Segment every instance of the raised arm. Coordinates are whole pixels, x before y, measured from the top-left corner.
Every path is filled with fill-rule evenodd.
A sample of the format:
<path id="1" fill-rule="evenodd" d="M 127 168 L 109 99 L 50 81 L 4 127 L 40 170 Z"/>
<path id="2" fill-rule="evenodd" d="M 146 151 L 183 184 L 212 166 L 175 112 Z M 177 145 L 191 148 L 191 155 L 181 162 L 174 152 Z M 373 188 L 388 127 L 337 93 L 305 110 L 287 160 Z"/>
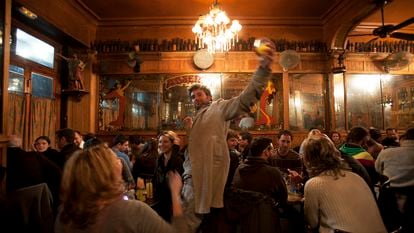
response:
<path id="1" fill-rule="evenodd" d="M 128 88 L 129 87 L 132 81 L 130 79 L 125 86 L 121 88 L 121 91 L 125 91 L 127 87 Z"/>

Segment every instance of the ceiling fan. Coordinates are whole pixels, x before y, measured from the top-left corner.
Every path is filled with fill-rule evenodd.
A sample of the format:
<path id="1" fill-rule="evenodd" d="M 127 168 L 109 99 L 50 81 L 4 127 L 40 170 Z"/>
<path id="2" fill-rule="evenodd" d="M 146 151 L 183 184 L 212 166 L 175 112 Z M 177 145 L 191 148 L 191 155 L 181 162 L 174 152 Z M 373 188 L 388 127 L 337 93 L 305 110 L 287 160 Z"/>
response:
<path id="1" fill-rule="evenodd" d="M 394 25 L 388 24 L 386 25 L 384 22 L 384 7 L 391 1 L 389 0 L 380 0 L 376 2 L 380 6 L 381 14 L 381 19 L 382 25 L 374 29 L 372 33 L 370 34 L 361 34 L 349 35 L 350 37 L 357 36 L 376 36 L 376 37 L 368 42 L 369 43 L 370 43 L 380 38 L 384 38 L 388 37 L 393 38 L 404 40 L 414 41 L 414 34 L 402 32 L 396 32 L 396 31 L 401 29 L 414 23 L 414 17 L 412 17 L 398 24 Z"/>

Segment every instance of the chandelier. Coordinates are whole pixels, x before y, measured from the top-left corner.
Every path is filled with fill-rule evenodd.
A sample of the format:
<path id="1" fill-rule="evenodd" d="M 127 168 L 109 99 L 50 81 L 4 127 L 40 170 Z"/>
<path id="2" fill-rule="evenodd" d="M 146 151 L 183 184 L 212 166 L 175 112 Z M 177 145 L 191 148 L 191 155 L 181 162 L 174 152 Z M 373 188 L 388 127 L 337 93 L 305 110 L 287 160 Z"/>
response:
<path id="1" fill-rule="evenodd" d="M 238 20 L 233 20 L 229 26 L 230 21 L 225 12 L 221 10 L 217 1 L 212 5 L 208 14 L 200 16 L 198 20 L 192 29 L 196 36 L 196 40 L 200 48 L 204 48 L 207 47 L 207 49 L 210 53 L 219 52 L 225 52 L 229 50 L 238 40 L 238 33 L 242 27 Z"/>

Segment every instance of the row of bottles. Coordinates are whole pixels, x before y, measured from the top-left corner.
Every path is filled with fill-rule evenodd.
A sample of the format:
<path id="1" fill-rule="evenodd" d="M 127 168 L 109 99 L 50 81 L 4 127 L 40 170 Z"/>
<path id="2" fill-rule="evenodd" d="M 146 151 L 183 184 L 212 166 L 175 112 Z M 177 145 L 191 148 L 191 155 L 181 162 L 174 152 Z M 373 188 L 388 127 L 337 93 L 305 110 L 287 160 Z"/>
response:
<path id="1" fill-rule="evenodd" d="M 193 39 L 189 39 L 173 38 L 174 39 L 160 41 L 157 39 L 139 39 L 131 42 L 118 40 L 94 41 L 91 45 L 91 49 L 96 51 L 99 53 L 121 53 L 135 50 L 137 52 L 143 51 L 144 52 L 173 51 L 196 51 L 202 47 Z M 281 52 L 285 50 L 294 50 L 298 52 L 327 52 L 327 47 L 325 43 L 317 40 L 305 41 L 289 41 L 285 39 L 272 39 L 276 47 L 276 51 Z M 232 46 L 231 51 L 252 51 L 255 38 L 252 37 L 246 40 L 240 39 Z"/>
<path id="2" fill-rule="evenodd" d="M 404 41 L 400 40 L 402 41 L 381 41 L 368 43 L 362 42 L 349 42 L 347 45 L 346 49 L 351 52 L 383 52 L 388 53 L 404 51 L 412 53 L 414 53 L 414 41 Z"/>

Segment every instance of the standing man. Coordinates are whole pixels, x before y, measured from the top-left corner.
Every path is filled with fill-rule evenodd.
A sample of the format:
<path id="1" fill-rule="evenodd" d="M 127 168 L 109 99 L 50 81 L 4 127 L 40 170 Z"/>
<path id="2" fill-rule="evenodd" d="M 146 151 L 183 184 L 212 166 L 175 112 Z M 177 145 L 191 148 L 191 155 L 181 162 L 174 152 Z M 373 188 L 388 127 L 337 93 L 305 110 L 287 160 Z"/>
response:
<path id="1" fill-rule="evenodd" d="M 229 152 L 226 140 L 227 133 L 231 120 L 239 116 L 244 112 L 250 112 L 250 106 L 258 101 L 262 94 L 269 78 L 271 74 L 271 67 L 275 46 L 268 38 L 261 41 L 266 46 L 258 54 L 260 58 L 260 62 L 259 67 L 253 76 L 251 82 L 239 96 L 226 100 L 220 99 L 212 102 L 212 96 L 210 90 L 205 86 L 199 84 L 195 84 L 189 88 L 189 93 L 196 110 L 195 116 L 192 118 L 187 116 L 184 120 L 187 131 L 188 141 L 188 147 L 185 155 L 186 159 L 183 165 L 185 171 L 183 174 L 184 184 L 182 194 L 184 201 L 185 214 L 190 232 L 195 232 L 201 222 L 202 214 L 206 214 L 210 212 L 210 208 L 223 208 L 223 197 L 224 189 L 229 170 Z"/>

